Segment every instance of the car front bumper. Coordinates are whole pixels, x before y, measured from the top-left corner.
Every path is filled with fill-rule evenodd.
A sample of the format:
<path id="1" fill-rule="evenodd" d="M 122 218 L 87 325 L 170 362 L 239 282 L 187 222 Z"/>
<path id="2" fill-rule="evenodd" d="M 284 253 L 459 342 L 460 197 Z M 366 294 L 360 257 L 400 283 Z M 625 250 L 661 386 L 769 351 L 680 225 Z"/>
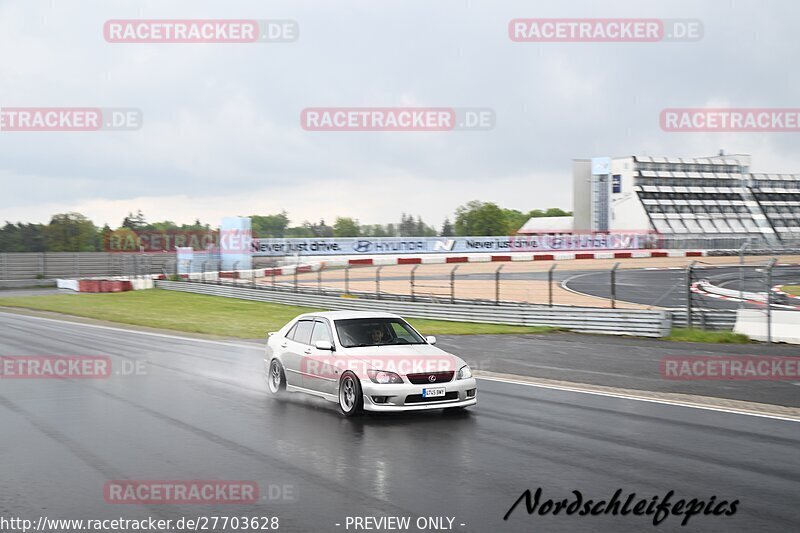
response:
<path id="1" fill-rule="evenodd" d="M 370 379 L 361 380 L 364 397 L 364 402 L 363 406 L 365 411 L 386 412 L 417 411 L 471 406 L 477 404 L 477 387 L 475 378 L 470 378 L 431 385 L 417 385 L 408 383 L 398 384 L 375 384 Z M 445 388 L 446 396 L 442 398 L 421 399 L 423 388 Z"/>

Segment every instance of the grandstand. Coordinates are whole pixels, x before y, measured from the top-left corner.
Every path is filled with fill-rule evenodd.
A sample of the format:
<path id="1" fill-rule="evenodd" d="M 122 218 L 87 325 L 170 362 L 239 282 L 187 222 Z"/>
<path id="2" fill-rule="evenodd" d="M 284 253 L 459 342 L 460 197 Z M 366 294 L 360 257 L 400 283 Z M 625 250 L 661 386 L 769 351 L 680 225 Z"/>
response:
<path id="1" fill-rule="evenodd" d="M 796 245 L 800 239 L 800 175 L 750 173 L 750 156 L 746 155 L 721 155 L 694 159 L 642 156 L 615 158 L 603 157 L 573 161 L 574 232 L 594 232 L 655 231 L 665 247 L 737 247 L 746 241 L 757 246 Z"/>

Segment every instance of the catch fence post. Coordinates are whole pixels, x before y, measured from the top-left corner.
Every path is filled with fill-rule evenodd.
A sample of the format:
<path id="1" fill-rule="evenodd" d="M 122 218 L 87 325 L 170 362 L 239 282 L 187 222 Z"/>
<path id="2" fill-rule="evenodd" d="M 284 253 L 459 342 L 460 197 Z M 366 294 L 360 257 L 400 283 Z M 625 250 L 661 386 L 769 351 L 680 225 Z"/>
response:
<path id="1" fill-rule="evenodd" d="M 414 302 L 415 300 L 415 272 L 419 266 L 419 264 L 417 264 L 411 269 L 410 278 L 410 283 L 411 301 Z"/>
<path id="2" fill-rule="evenodd" d="M 376 286 L 375 290 L 376 294 L 376 299 L 380 300 L 381 298 L 380 287 L 380 273 L 383 266 L 378 266 L 376 269 L 376 275 L 375 282 Z"/>
<path id="3" fill-rule="evenodd" d="M 610 273 L 611 289 L 611 305 L 612 309 L 616 309 L 616 272 L 620 264 L 619 262 L 616 262 L 611 269 Z"/>
<path id="4" fill-rule="evenodd" d="M 687 328 L 693 328 L 692 305 L 692 285 L 693 267 L 698 261 L 694 260 L 687 266 L 686 271 L 686 300 Z"/>
<path id="5" fill-rule="evenodd" d="M 551 267 L 549 268 L 548 273 L 548 303 L 549 307 L 553 308 L 553 273 L 557 266 L 557 263 L 553 263 Z"/>
<path id="6" fill-rule="evenodd" d="M 460 265 L 455 265 L 450 273 L 450 303 L 453 304 L 455 303 L 455 274 Z"/>
<path id="7" fill-rule="evenodd" d="M 499 305 L 500 301 L 500 274 L 505 264 L 501 264 L 495 271 L 495 305 Z"/>
<path id="8" fill-rule="evenodd" d="M 767 343 L 772 343 L 772 270 L 777 261 L 777 258 L 771 258 L 768 263 L 765 270 L 766 276 L 766 286 L 765 288 L 767 296 Z"/>

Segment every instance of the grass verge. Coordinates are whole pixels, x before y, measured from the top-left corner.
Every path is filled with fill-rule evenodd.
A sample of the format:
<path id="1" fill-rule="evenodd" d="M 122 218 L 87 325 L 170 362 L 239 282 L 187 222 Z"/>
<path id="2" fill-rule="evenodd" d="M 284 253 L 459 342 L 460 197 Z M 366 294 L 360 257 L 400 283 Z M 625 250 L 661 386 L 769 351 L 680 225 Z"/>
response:
<path id="1" fill-rule="evenodd" d="M 750 342 L 750 338 L 745 335 L 731 332 L 732 331 L 709 331 L 690 328 L 674 328 L 669 336 L 663 338 L 666 340 L 674 341 L 691 342 L 716 343 L 733 344 L 745 344 Z"/>
<path id="2" fill-rule="evenodd" d="M 796 296 L 800 296 L 800 285 L 786 285 L 781 287 L 781 290 L 792 295 Z"/>
<path id="3" fill-rule="evenodd" d="M 268 331 L 275 331 L 298 314 L 320 310 L 310 308 L 154 289 L 119 293 L 48 295 L 24 297 L 0 297 L 0 306 L 48 311 L 127 324 L 179 331 L 250 339 L 264 337 Z M 550 327 L 532 327 L 455 322 L 421 319 L 408 319 L 424 335 L 469 334 L 521 334 L 553 332 L 558 329 Z"/>

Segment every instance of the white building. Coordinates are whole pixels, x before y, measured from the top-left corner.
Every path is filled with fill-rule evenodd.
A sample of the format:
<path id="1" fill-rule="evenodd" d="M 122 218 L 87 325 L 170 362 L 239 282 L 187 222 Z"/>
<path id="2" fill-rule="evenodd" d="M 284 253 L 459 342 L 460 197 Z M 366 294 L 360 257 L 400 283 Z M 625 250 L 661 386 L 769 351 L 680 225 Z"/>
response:
<path id="1" fill-rule="evenodd" d="M 573 161 L 574 232 L 655 231 L 668 244 L 695 239 L 715 238 L 731 246 L 749 239 L 753 243 L 777 245 L 800 239 L 800 175 L 751 174 L 749 155 L 721 155 L 694 159 L 640 156 L 614 158 L 602 157 Z"/>
<path id="2" fill-rule="evenodd" d="M 532 217 L 519 229 L 517 233 L 522 234 L 555 234 L 572 233 L 575 226 L 574 221 L 574 217 L 570 216 L 561 216 L 559 217 Z"/>

